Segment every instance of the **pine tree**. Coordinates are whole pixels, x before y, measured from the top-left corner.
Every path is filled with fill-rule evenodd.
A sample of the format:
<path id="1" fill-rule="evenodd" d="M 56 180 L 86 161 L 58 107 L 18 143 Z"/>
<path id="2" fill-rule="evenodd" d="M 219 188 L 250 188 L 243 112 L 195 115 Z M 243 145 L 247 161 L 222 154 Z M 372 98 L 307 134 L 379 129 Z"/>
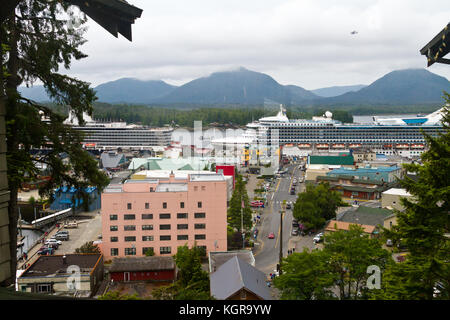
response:
<path id="1" fill-rule="evenodd" d="M 63 1 L 22 0 L 0 26 L 0 39 L 2 51 L 0 55 L 2 70 L 1 96 L 5 95 L 8 185 L 10 192 L 10 200 L 8 210 L 9 219 L 10 243 L 16 243 L 17 231 L 17 193 L 26 176 L 33 180 L 39 172 L 36 162 L 46 164 L 52 178 L 39 191 L 41 196 L 51 196 L 54 188 L 64 184 L 77 188 L 80 192 L 77 197 L 87 199 L 87 195 L 82 191 L 89 185 L 97 186 L 100 190 L 109 183 L 107 177 L 98 170 L 96 161 L 81 148 L 82 136 L 62 123 L 65 118 L 45 106 L 40 105 L 21 96 L 17 90 L 20 85 L 31 85 L 37 81 L 41 82 L 52 99 L 58 104 L 70 106 L 82 124 L 82 113 L 86 112 L 91 115 L 95 93 L 86 82 L 73 78 L 59 72 L 60 65 L 69 70 L 72 59 L 79 60 L 86 56 L 78 49 L 84 42 L 82 24 L 86 22 L 85 15 L 73 13 L 70 5 Z M 15 275 L 16 263 L 16 248 L 11 245 L 11 274 Z M 52 147 L 47 155 L 33 156 L 29 150 Z M 63 152 L 68 153 L 70 164 L 64 164 L 59 155 Z"/>
<path id="2" fill-rule="evenodd" d="M 445 107 L 442 123 L 445 131 L 436 138 L 424 134 L 429 149 L 421 155 L 422 164 L 404 164 L 406 170 L 417 174 L 418 181 L 406 177 L 398 182 L 413 196 L 414 201 L 403 198 L 401 202 L 405 208 L 404 212 L 397 211 L 397 225 L 393 226 L 391 231 L 385 230 L 387 237 L 406 246 L 408 251 L 405 262 L 396 264 L 389 268 L 384 276 L 382 291 L 374 293 L 374 298 L 385 299 L 449 299 L 450 279 L 450 244 L 448 236 L 450 224 L 449 214 L 450 210 L 450 134 L 449 130 L 450 120 L 450 111 Z M 447 107 L 450 102 L 450 95 L 445 92 Z M 439 287 L 439 292 L 435 290 Z"/>

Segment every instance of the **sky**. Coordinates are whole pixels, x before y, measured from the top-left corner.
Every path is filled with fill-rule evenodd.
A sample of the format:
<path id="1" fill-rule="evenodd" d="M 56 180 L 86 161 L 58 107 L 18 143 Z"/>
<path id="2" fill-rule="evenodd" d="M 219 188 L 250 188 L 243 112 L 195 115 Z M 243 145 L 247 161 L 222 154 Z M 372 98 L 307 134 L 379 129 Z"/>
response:
<path id="1" fill-rule="evenodd" d="M 232 70 L 242 67 L 269 75 L 282 85 L 297 85 L 309 90 L 331 86 L 369 84 L 391 71 L 409 68 L 424 68 L 450 80 L 450 65 L 436 63 L 428 69 L 426 58 L 418 51 L 424 46 L 450 22 L 450 2 L 446 0 L 346 0 L 335 1 L 321 0 L 128 0 L 129 3 L 143 9 L 142 15 L 132 27 L 133 41 L 129 41 L 120 35 L 117 39 L 90 19 L 85 37 L 89 41 L 80 48 L 89 58 L 74 62 L 68 74 L 95 85 L 125 77 L 131 77 L 143 80 L 162 80 L 174 85 L 181 85 L 199 77 L 205 77 L 216 71 Z"/>

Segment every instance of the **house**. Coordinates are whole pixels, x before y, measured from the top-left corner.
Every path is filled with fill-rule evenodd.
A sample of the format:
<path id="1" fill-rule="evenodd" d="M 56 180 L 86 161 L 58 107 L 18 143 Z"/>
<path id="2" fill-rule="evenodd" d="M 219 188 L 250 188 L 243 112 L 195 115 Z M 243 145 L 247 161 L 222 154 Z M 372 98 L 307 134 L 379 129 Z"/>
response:
<path id="1" fill-rule="evenodd" d="M 151 256 L 145 257 L 114 258 L 109 270 L 111 279 L 118 282 L 139 281 L 176 281 L 176 267 L 174 259 L 171 257 Z"/>
<path id="2" fill-rule="evenodd" d="M 395 209 L 401 211 L 405 209 L 401 203 L 401 198 L 406 198 L 410 200 L 411 200 L 413 196 L 403 188 L 392 188 L 383 192 L 382 191 L 381 199 L 381 203 L 383 208 L 390 208 Z"/>
<path id="3" fill-rule="evenodd" d="M 125 165 L 127 161 L 125 155 L 121 153 L 118 153 L 114 151 L 110 151 L 106 152 L 103 152 L 100 157 L 102 167 L 106 169 L 111 169 L 116 170 L 121 167 Z"/>
<path id="4" fill-rule="evenodd" d="M 371 226 L 383 226 L 384 222 L 387 217 L 392 215 L 392 211 L 387 209 L 378 208 L 374 208 L 361 205 L 357 209 L 353 208 L 346 211 L 339 215 L 338 221 L 346 222 L 350 223 L 354 223 Z"/>
<path id="5" fill-rule="evenodd" d="M 251 250 L 237 250 L 235 251 L 227 251 L 225 252 L 221 251 L 217 251 L 209 252 L 209 272 L 211 273 L 216 272 L 218 268 L 229 260 L 234 257 L 238 257 L 242 261 L 246 262 L 255 268 L 255 259 Z"/>
<path id="6" fill-rule="evenodd" d="M 17 283 L 19 291 L 37 293 L 44 293 L 58 295 L 74 295 L 76 291 L 77 296 L 90 297 L 94 295 L 103 278 L 104 271 L 103 262 L 103 256 L 100 254 L 67 254 L 65 255 L 45 255 L 41 256 L 17 278 Z"/>
<path id="7" fill-rule="evenodd" d="M 388 230 L 392 228 L 392 226 L 396 225 L 397 223 L 397 218 L 395 213 L 393 213 L 385 218 L 383 222 L 383 227 Z"/>
<path id="8" fill-rule="evenodd" d="M 354 199 L 358 199 L 373 200 L 380 199 L 381 193 L 385 190 L 389 188 L 389 184 L 385 182 L 376 180 L 372 180 L 358 179 L 353 176 L 348 175 L 336 176 L 330 176 L 316 176 L 316 182 L 327 182 L 330 184 L 330 188 L 341 193 L 343 197 Z"/>
<path id="9" fill-rule="evenodd" d="M 246 262 L 243 261 L 236 256 L 234 256 L 218 268 L 214 273 L 210 274 L 210 288 L 211 296 L 219 300 L 268 300 L 272 299 L 269 289 L 266 283 L 266 277 L 264 273 L 258 270 Z"/>
<path id="10" fill-rule="evenodd" d="M 350 230 L 350 225 L 358 225 L 362 227 L 365 233 L 369 234 L 371 237 L 375 236 L 378 232 L 376 226 L 366 225 L 361 224 L 357 223 L 344 222 L 342 221 L 332 220 L 326 225 L 325 230 L 325 234 L 333 232 L 342 230 L 346 230 L 346 231 Z"/>

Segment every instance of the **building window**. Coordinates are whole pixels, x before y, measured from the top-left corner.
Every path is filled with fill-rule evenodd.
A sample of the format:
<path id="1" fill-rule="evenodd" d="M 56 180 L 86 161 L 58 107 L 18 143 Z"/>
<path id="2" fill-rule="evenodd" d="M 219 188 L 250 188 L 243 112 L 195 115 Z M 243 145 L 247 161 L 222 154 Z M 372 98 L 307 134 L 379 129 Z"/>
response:
<path id="1" fill-rule="evenodd" d="M 247 295 L 246 296 L 246 291 L 242 289 L 240 293 L 240 299 L 246 299 Z"/>
<path id="2" fill-rule="evenodd" d="M 118 237 L 110 237 L 110 242 L 118 242 Z"/>
<path id="3" fill-rule="evenodd" d="M 125 248 L 125 255 L 136 255 L 136 248 Z"/>
<path id="4" fill-rule="evenodd" d="M 136 226 L 134 225 L 125 225 L 124 227 L 124 231 L 134 231 L 136 230 Z"/>
<path id="5" fill-rule="evenodd" d="M 202 213 L 195 213 L 194 216 L 196 218 L 205 218 L 205 213 L 204 212 Z"/>
<path id="6" fill-rule="evenodd" d="M 153 230 L 153 225 L 142 225 L 142 230 Z"/>
<path id="7" fill-rule="evenodd" d="M 154 237 L 152 236 L 142 236 L 142 241 L 153 241 L 154 239 Z"/>
<path id="8" fill-rule="evenodd" d="M 118 231 L 118 226 L 110 226 L 110 231 Z"/>
<path id="9" fill-rule="evenodd" d="M 145 209 L 149 209 L 149 203 L 145 203 Z"/>
<path id="10" fill-rule="evenodd" d="M 170 254 L 171 252 L 171 247 L 160 247 L 160 254 Z"/>
<path id="11" fill-rule="evenodd" d="M 194 186 L 194 191 L 198 191 L 198 186 Z"/>
<path id="12" fill-rule="evenodd" d="M 194 229 L 205 229 L 206 228 L 206 224 L 195 224 L 194 227 Z"/>
<path id="13" fill-rule="evenodd" d="M 118 215 L 110 215 L 110 220 L 118 220 Z"/>
<path id="14" fill-rule="evenodd" d="M 111 248 L 111 256 L 118 256 L 119 252 L 118 248 Z"/>
<path id="15" fill-rule="evenodd" d="M 52 285 L 50 284 L 38 284 L 37 287 L 37 292 L 40 293 L 51 293 L 52 291 Z"/>
<path id="16" fill-rule="evenodd" d="M 198 202 L 198 208 L 202 208 L 202 202 Z"/>
<path id="17" fill-rule="evenodd" d="M 136 241 L 136 237 L 134 236 L 126 236 L 124 239 L 125 242 L 134 242 Z"/>
<path id="18" fill-rule="evenodd" d="M 163 209 L 166 209 L 167 207 L 167 203 L 165 202 L 163 202 Z"/>
<path id="19" fill-rule="evenodd" d="M 131 203 L 127 203 L 127 209 L 130 210 L 132 209 L 132 204 Z"/>
<path id="20" fill-rule="evenodd" d="M 177 217 L 178 219 L 182 219 L 186 218 L 186 219 L 188 218 L 188 214 L 186 213 L 177 213 Z"/>
<path id="21" fill-rule="evenodd" d="M 142 249 L 142 253 L 143 255 L 147 255 L 147 253 L 148 251 L 153 252 L 154 252 L 154 248 L 152 247 L 143 247 Z M 147 274 L 148 276 L 148 273 Z"/>
<path id="22" fill-rule="evenodd" d="M 180 202 L 180 208 L 184 208 L 185 207 L 185 203 L 184 202 Z"/>
<path id="23" fill-rule="evenodd" d="M 142 214 L 142 216 L 141 216 L 143 220 L 148 219 L 153 219 L 153 214 Z"/>
<path id="24" fill-rule="evenodd" d="M 164 214 L 160 214 L 159 217 L 161 219 L 170 219 L 170 214 L 166 214 L 168 213 Z"/>
<path id="25" fill-rule="evenodd" d="M 188 240 L 188 235 L 177 235 L 177 240 Z"/>
<path id="26" fill-rule="evenodd" d="M 195 240 L 204 240 L 206 239 L 206 235 L 204 234 L 198 234 L 200 235 L 195 235 Z"/>
<path id="27" fill-rule="evenodd" d="M 160 228 L 158 229 L 163 230 L 169 230 L 171 229 L 171 225 L 169 224 L 163 224 L 159 226 Z"/>
<path id="28" fill-rule="evenodd" d="M 160 237 L 160 241 L 167 241 L 171 240 L 171 236 L 169 235 L 161 235 Z"/>
<path id="29" fill-rule="evenodd" d="M 201 190 L 204 191 L 206 190 L 206 187 L 205 186 L 201 186 Z"/>
<path id="30" fill-rule="evenodd" d="M 135 220 L 135 215 L 133 214 L 125 214 L 124 216 L 124 220 Z"/>
<path id="31" fill-rule="evenodd" d="M 188 229 L 188 224 L 177 224 L 177 229 L 180 230 L 184 230 Z"/>

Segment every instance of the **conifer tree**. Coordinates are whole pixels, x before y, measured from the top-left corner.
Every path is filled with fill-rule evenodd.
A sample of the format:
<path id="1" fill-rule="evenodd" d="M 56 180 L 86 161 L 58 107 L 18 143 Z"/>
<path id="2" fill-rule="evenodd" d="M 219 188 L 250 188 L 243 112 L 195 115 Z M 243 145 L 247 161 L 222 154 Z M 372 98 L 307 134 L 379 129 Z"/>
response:
<path id="1" fill-rule="evenodd" d="M 100 190 L 108 184 L 108 179 L 97 167 L 97 162 L 82 149 L 82 136 L 63 123 L 64 117 L 41 105 L 22 97 L 17 89 L 21 85 L 31 85 L 37 81 L 41 82 L 49 95 L 56 103 L 70 106 L 78 118 L 79 122 L 83 124 L 82 113 L 92 114 L 92 103 L 95 99 L 95 93 L 87 83 L 59 72 L 60 67 L 69 69 L 72 61 L 87 57 L 78 48 L 85 42 L 83 35 L 85 30 L 82 26 L 86 21 L 84 14 L 75 12 L 66 1 L 29 0 L 17 1 L 16 10 L 11 10 L 0 26 L 0 59 L 2 71 L 0 96 L 4 97 L 7 145 L 7 169 L 10 198 L 8 210 L 10 238 L 10 243 L 15 245 L 17 236 L 17 193 L 24 179 L 33 179 L 40 173 L 36 163 L 45 164 L 52 177 L 39 191 L 42 197 L 51 195 L 54 188 L 64 184 L 77 188 L 80 192 L 77 197 L 87 199 L 84 188 L 90 185 L 97 186 Z M 16 248 L 11 244 L 11 274 L 16 275 Z M 50 152 L 39 156 L 31 155 L 31 149 L 47 148 Z M 59 156 L 63 151 L 69 156 L 70 164 L 65 164 Z"/>
<path id="2" fill-rule="evenodd" d="M 374 292 L 373 298 L 382 299 L 449 299 L 450 279 L 450 243 L 448 235 L 450 224 L 450 134 L 449 130 L 450 120 L 450 113 L 448 108 L 450 101 L 450 95 L 445 93 L 447 107 L 444 111 L 442 121 L 444 132 L 437 137 L 432 137 L 424 133 L 429 149 L 421 155 L 422 164 L 404 164 L 405 169 L 409 172 L 416 173 L 418 179 L 416 180 L 406 177 L 398 182 L 413 196 L 413 200 L 404 198 L 401 201 L 406 210 L 396 211 L 397 223 L 391 230 L 385 230 L 386 237 L 392 239 L 396 243 L 401 242 L 407 249 L 408 253 L 404 262 L 392 265 L 384 275 L 381 292 Z"/>

